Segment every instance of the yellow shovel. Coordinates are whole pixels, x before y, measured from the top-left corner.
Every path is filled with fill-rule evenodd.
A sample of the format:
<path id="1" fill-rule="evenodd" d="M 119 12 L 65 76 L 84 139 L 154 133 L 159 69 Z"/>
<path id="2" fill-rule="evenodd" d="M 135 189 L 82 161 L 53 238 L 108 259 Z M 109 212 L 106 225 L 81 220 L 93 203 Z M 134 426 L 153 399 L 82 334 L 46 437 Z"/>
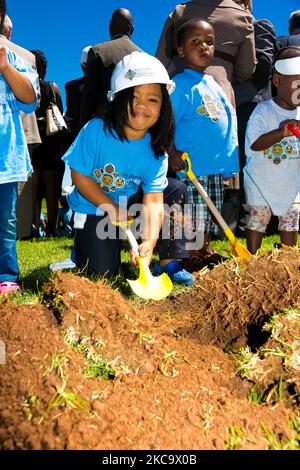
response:
<path id="1" fill-rule="evenodd" d="M 187 153 L 183 153 L 181 157 L 187 164 L 187 170 L 180 170 L 187 175 L 194 185 L 199 193 L 202 197 L 219 224 L 223 230 L 229 241 L 231 246 L 231 250 L 234 255 L 240 260 L 248 260 L 252 258 L 251 254 L 246 247 L 245 247 L 238 241 L 233 233 L 221 215 L 196 177 L 192 170 L 191 162 L 189 157 Z"/>
<path id="2" fill-rule="evenodd" d="M 159 276 L 153 276 L 145 259 L 138 254 L 138 244 L 129 226 L 133 222 L 133 218 L 125 223 L 114 222 L 114 224 L 120 226 L 125 233 L 131 247 L 134 251 L 136 255 L 139 268 L 139 276 L 137 280 L 127 280 L 131 288 L 136 295 L 144 299 L 161 300 L 167 297 L 171 292 L 173 288 L 173 284 L 169 276 L 165 273 L 163 273 Z"/>

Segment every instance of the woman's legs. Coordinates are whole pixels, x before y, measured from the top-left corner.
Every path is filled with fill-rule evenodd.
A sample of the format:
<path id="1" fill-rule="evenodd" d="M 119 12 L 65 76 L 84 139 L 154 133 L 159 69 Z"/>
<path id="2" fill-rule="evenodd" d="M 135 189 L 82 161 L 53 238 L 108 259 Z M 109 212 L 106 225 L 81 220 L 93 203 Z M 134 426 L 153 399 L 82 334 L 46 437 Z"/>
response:
<path id="1" fill-rule="evenodd" d="M 19 272 L 16 247 L 16 206 L 18 182 L 1 184 L 0 185 L 0 247 L 1 245 L 0 254 L 0 282 L 10 281 L 11 282 L 18 282 Z"/>
<path id="2" fill-rule="evenodd" d="M 43 184 L 45 189 L 45 193 L 47 209 L 47 219 L 48 221 L 46 230 L 47 236 L 55 236 L 57 224 L 58 206 L 58 200 L 61 192 L 61 188 L 62 176 L 59 171 L 55 170 L 46 170 L 42 172 L 43 178 Z"/>

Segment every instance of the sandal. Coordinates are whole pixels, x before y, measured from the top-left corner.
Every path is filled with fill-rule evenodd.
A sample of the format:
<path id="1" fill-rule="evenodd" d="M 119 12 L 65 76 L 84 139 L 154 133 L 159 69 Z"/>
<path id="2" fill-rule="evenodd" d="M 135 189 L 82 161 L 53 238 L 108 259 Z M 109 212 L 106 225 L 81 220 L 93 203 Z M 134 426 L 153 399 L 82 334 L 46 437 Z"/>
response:
<path id="1" fill-rule="evenodd" d="M 5 282 L 0 282 L 0 294 L 7 294 L 15 292 L 19 290 L 20 288 L 20 287 L 16 282 L 4 281 Z"/>

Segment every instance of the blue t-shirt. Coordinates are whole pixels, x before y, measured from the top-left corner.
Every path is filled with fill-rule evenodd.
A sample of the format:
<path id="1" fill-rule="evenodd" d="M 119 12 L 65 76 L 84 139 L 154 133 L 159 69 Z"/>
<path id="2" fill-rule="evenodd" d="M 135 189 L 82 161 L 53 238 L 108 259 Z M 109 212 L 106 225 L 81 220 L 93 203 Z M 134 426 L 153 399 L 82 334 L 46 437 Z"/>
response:
<path id="1" fill-rule="evenodd" d="M 140 185 L 144 193 L 163 192 L 167 185 L 166 177 L 168 162 L 166 155 L 156 158 L 151 147 L 151 137 L 148 132 L 143 139 L 137 140 L 120 141 L 118 137 L 112 136 L 109 131 L 105 132 L 102 119 L 96 118 L 88 122 L 64 156 L 63 159 L 68 166 L 80 174 L 93 178 L 98 184 L 100 189 L 118 205 L 126 207 L 129 197 L 138 192 Z M 80 194 L 75 186 L 68 196 L 69 205 L 73 211 L 84 214 L 104 214 L 99 209 Z"/>
<path id="2" fill-rule="evenodd" d="M 37 100 L 30 104 L 25 104 L 17 100 L 4 77 L 0 73 L 0 169 L 0 184 L 21 181 L 26 181 L 28 175 L 32 170 L 25 135 L 22 126 L 20 114 L 20 110 L 26 113 L 30 113 L 34 111 L 36 106 Z M 36 73 L 24 60 L 8 49 L 6 49 L 8 61 L 18 71 L 31 82 L 36 95 L 37 95 L 38 77 Z"/>
<path id="3" fill-rule="evenodd" d="M 175 145 L 178 150 L 187 152 L 191 160 L 193 171 L 196 176 L 204 176 L 214 174 L 222 174 L 227 177 L 231 176 L 239 170 L 237 127 L 237 122 L 235 110 L 227 99 L 224 92 L 211 76 L 202 74 L 192 69 L 187 69 L 173 78 L 177 87 L 171 97 L 175 118 Z"/>

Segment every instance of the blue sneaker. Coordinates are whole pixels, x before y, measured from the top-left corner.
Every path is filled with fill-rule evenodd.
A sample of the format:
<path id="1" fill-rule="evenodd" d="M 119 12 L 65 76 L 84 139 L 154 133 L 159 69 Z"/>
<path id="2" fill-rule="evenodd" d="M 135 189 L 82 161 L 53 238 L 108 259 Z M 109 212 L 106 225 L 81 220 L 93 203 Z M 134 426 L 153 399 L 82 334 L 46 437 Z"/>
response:
<path id="1" fill-rule="evenodd" d="M 195 278 L 187 271 L 183 268 L 180 262 L 176 261 L 173 261 L 163 267 L 160 266 L 158 261 L 154 264 L 153 273 L 154 276 L 158 276 L 165 272 L 170 278 L 174 283 L 186 285 L 191 285 L 195 282 Z"/>

